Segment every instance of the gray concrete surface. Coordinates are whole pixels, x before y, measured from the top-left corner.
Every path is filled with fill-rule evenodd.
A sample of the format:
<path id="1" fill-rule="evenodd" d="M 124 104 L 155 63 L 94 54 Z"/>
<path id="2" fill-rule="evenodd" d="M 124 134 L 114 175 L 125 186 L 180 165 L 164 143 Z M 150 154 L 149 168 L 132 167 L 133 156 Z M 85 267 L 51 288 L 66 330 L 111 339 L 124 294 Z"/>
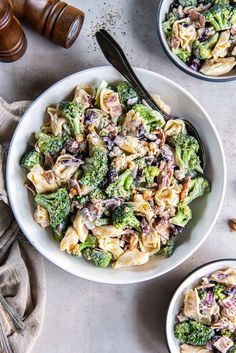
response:
<path id="1" fill-rule="evenodd" d="M 192 269 L 210 260 L 228 257 L 236 257 L 236 234 L 229 232 L 227 222 L 228 217 L 236 217 L 236 170 L 235 166 L 236 154 L 235 124 L 236 114 L 236 82 L 220 84 L 208 83 L 192 78 L 175 67 L 164 54 L 157 39 L 155 23 L 157 0 L 105 0 L 101 1 L 91 0 L 74 0 L 69 2 L 86 11 L 86 21 L 80 36 L 75 45 L 68 51 L 53 45 L 27 28 L 28 49 L 25 55 L 20 61 L 10 64 L 0 64 L 0 95 L 10 102 L 16 100 L 36 98 L 44 89 L 65 76 L 81 69 L 106 64 L 105 60 L 97 46 L 93 35 L 97 28 L 105 26 L 114 34 L 124 48 L 133 65 L 156 71 L 179 83 L 195 96 L 209 113 L 217 127 L 223 141 L 227 159 L 228 173 L 227 191 L 222 212 L 208 239 L 190 259 L 177 269 L 160 278 L 136 285 L 107 285 L 97 284 L 76 278 L 57 268 L 45 260 L 47 279 L 47 301 L 45 321 L 41 335 L 32 353 L 163 353 L 167 352 L 164 335 L 165 312 L 173 290 L 182 278 Z"/>

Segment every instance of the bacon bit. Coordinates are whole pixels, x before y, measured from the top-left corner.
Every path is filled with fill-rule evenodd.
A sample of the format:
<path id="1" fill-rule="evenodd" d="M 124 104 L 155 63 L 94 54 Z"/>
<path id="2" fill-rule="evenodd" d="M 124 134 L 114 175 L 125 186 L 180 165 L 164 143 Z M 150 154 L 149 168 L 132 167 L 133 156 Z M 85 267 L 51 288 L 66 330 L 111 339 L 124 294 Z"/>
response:
<path id="1" fill-rule="evenodd" d="M 174 35 L 172 35 L 171 40 L 171 48 L 176 49 L 178 49 L 180 45 L 180 39 Z"/>
<path id="2" fill-rule="evenodd" d="M 230 348 L 234 345 L 233 341 L 228 337 L 227 336 L 223 336 L 214 343 L 213 346 L 217 348 L 217 350 L 221 352 L 222 353 L 226 353 L 229 349 Z"/>
<path id="3" fill-rule="evenodd" d="M 118 106 L 114 106 L 110 107 L 110 115 L 113 119 L 114 118 L 121 116 L 122 112 L 122 109 L 120 105 L 116 105 Z"/>
<path id="4" fill-rule="evenodd" d="M 236 231 L 236 218 L 233 218 L 228 221 L 229 225 L 231 231 Z"/>
<path id="5" fill-rule="evenodd" d="M 44 171 L 44 176 L 46 180 L 48 183 L 49 184 L 53 184 L 55 180 L 55 178 L 53 172 L 50 170 L 46 171 Z"/>
<path id="6" fill-rule="evenodd" d="M 169 238 L 170 234 L 169 229 L 170 225 L 167 219 L 163 218 L 161 218 L 161 220 L 157 223 L 156 224 L 154 228 L 155 228 L 157 232 L 160 236 L 161 241 L 164 246 L 167 242 Z"/>
<path id="7" fill-rule="evenodd" d="M 45 156 L 45 166 L 49 168 L 52 168 L 55 162 L 53 157 L 51 155 L 47 154 Z"/>
<path id="8" fill-rule="evenodd" d="M 118 103 L 118 99 L 117 95 L 113 94 L 115 95 L 109 96 L 109 97 L 105 99 L 105 101 L 109 107 L 116 105 L 117 101 Z"/>
<path id="9" fill-rule="evenodd" d="M 193 23 L 199 27 L 205 27 L 205 18 L 202 14 L 195 10 L 191 10 L 190 12 L 189 10 L 189 16 L 191 23 Z"/>
<path id="10" fill-rule="evenodd" d="M 160 128 L 157 129 L 150 132 L 153 134 L 156 134 L 159 140 L 160 140 L 159 144 L 159 148 L 162 149 L 164 147 L 165 143 L 165 136 L 164 131 Z"/>
<path id="11" fill-rule="evenodd" d="M 168 187 L 170 185 L 172 177 L 174 172 L 173 167 L 169 161 L 168 163 L 162 162 L 160 166 L 160 173 L 158 178 L 159 180 L 158 186 L 161 190 Z"/>
<path id="12" fill-rule="evenodd" d="M 231 29 L 231 33 L 234 37 L 236 34 L 236 22 L 235 22 L 232 27 Z"/>
<path id="13" fill-rule="evenodd" d="M 234 323 L 229 320 L 228 318 L 224 317 L 222 317 L 219 321 L 214 323 L 211 327 L 213 329 L 228 329 L 231 331 L 229 332 L 234 332 L 236 327 L 235 327 Z"/>
<path id="14" fill-rule="evenodd" d="M 180 193 L 180 201 L 184 201 L 186 198 L 188 194 L 189 187 L 191 179 L 191 178 L 189 175 L 184 181 L 182 185 L 182 189 Z"/>

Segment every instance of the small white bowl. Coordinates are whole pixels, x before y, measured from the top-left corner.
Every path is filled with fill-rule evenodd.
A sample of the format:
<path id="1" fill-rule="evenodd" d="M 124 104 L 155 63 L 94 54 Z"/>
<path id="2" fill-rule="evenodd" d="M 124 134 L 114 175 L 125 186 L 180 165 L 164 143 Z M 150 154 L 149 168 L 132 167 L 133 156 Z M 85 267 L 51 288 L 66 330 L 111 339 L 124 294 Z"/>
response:
<path id="1" fill-rule="evenodd" d="M 186 276 L 181 283 L 177 288 L 174 293 L 170 302 L 169 307 L 167 312 L 166 323 L 166 337 L 167 343 L 170 353 L 181 353 L 179 348 L 180 342 L 175 338 L 174 333 L 174 326 L 177 321 L 176 317 L 177 317 L 183 304 L 184 294 L 187 289 L 193 288 L 198 284 L 202 277 L 208 276 L 215 271 L 224 269 L 230 267 L 236 268 L 236 259 L 223 259 L 219 260 L 213 261 L 199 267 Z"/>
<path id="2" fill-rule="evenodd" d="M 189 66 L 185 63 L 176 55 L 172 52 L 167 41 L 166 36 L 162 28 L 162 23 L 165 19 L 166 14 L 169 12 L 169 7 L 173 0 L 160 0 L 158 7 L 157 14 L 157 32 L 162 46 L 165 52 L 175 65 L 183 71 L 192 76 L 206 81 L 217 82 L 225 82 L 229 81 L 236 80 L 236 66 L 228 73 L 224 75 L 218 76 L 217 77 L 204 75 L 200 72 L 192 70 Z"/>
<path id="3" fill-rule="evenodd" d="M 59 250 L 59 244 L 53 238 L 50 232 L 41 228 L 33 219 L 34 202 L 31 196 L 24 186 L 26 174 L 19 165 L 20 158 L 25 151 L 28 143 L 31 139 L 32 133 L 40 130 L 45 113 L 46 107 L 59 102 L 69 95 L 78 84 L 87 83 L 96 85 L 103 79 L 109 82 L 123 80 L 122 76 L 112 67 L 105 66 L 91 69 L 76 73 L 56 83 L 42 94 L 30 107 L 21 120 L 14 134 L 9 151 L 7 166 L 7 186 L 9 198 L 16 219 L 23 232 L 37 250 L 49 260 L 63 269 L 79 277 L 99 282 L 120 284 L 139 282 L 159 276 L 178 266 L 194 253 L 204 241 L 215 223 L 221 207 L 225 191 L 226 179 L 226 172 L 225 159 L 220 138 L 211 120 L 206 112 L 196 100 L 184 89 L 170 80 L 155 73 L 141 69 L 135 70 L 140 79 L 150 92 L 159 94 L 165 102 L 171 106 L 173 114 L 189 119 L 194 125 L 199 133 L 206 148 L 207 159 L 206 176 L 212 183 L 212 191 L 192 204 L 193 214 L 193 219 L 178 239 L 178 246 L 172 257 L 166 259 L 161 256 L 153 256 L 147 264 L 131 268 L 116 270 L 109 268 L 103 269 L 94 266 L 83 259 L 67 255 Z"/>

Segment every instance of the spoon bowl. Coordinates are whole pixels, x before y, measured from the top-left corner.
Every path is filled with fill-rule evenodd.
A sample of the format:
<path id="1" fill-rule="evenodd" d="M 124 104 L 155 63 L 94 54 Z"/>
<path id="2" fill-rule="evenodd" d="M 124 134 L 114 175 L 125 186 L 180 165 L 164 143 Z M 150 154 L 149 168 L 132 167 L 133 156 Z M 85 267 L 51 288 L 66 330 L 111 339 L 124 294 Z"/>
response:
<path id="1" fill-rule="evenodd" d="M 153 98 L 143 85 L 136 75 L 127 58 L 125 54 L 120 46 L 110 34 L 104 29 L 100 29 L 96 34 L 96 38 L 101 49 L 104 55 L 110 64 L 116 69 L 120 72 L 136 91 L 143 100 L 153 109 L 157 111 L 162 114 L 166 121 L 173 119 L 180 119 L 179 117 L 168 114 L 160 108 Z M 192 123 L 185 119 L 181 118 L 185 122 L 186 128 L 189 134 L 196 138 L 198 142 L 199 146 L 199 155 L 202 162 L 202 167 L 204 171 L 206 164 L 206 155 L 204 146 L 200 137 L 196 129 Z"/>

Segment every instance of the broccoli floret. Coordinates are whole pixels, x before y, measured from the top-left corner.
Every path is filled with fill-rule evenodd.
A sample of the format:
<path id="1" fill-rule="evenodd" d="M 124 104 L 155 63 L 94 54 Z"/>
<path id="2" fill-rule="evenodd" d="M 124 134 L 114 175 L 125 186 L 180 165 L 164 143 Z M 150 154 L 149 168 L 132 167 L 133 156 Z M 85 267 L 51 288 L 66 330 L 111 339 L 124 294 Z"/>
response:
<path id="1" fill-rule="evenodd" d="M 162 24 L 162 28 L 164 33 L 166 34 L 168 40 L 169 39 L 170 39 L 172 35 L 172 29 L 174 22 L 178 19 L 177 15 L 172 12 L 171 12 L 166 15 L 166 19 Z"/>
<path id="2" fill-rule="evenodd" d="M 179 323 L 175 324 L 174 331 L 175 337 L 183 343 L 184 343 L 196 346 L 202 346 L 206 344 L 211 338 L 214 334 L 214 331 L 209 327 L 201 323 L 194 321 L 190 320 L 192 321 L 186 321 Z"/>
<path id="3" fill-rule="evenodd" d="M 95 248 L 97 244 L 97 238 L 95 236 L 91 236 L 89 234 L 84 242 L 79 244 L 79 249 L 82 254 L 84 253 L 82 252 L 86 250 L 84 249 L 88 249 Z"/>
<path id="4" fill-rule="evenodd" d="M 228 0 L 214 0 L 214 4 L 217 5 L 224 6 L 225 5 L 229 5 L 230 3 L 230 1 Z"/>
<path id="5" fill-rule="evenodd" d="M 159 168 L 156 166 L 148 166 L 144 168 L 144 172 L 145 184 L 146 182 L 147 186 L 151 186 L 150 187 L 154 184 L 155 177 L 159 175 Z"/>
<path id="6" fill-rule="evenodd" d="M 179 4 L 184 7 L 190 7 L 188 6 L 197 7 L 198 5 L 198 1 L 196 0 L 179 0 Z"/>
<path id="7" fill-rule="evenodd" d="M 138 167 L 139 169 L 143 169 L 147 166 L 147 162 L 146 162 L 145 158 L 141 157 L 139 157 L 135 159 L 134 162 Z"/>
<path id="8" fill-rule="evenodd" d="M 56 192 L 48 194 L 37 194 L 35 198 L 35 202 L 40 205 L 47 209 L 48 212 L 50 217 L 50 223 L 53 228 L 60 224 L 61 223 L 65 220 L 70 211 L 70 201 L 68 193 L 66 189 L 65 188 L 61 188 L 56 191 Z"/>
<path id="9" fill-rule="evenodd" d="M 42 155 L 39 153 L 34 149 L 30 151 L 25 153 L 21 159 L 21 163 L 20 161 L 22 167 L 28 170 L 31 170 L 36 164 L 42 165 L 43 161 Z"/>
<path id="10" fill-rule="evenodd" d="M 125 112 L 130 109 L 129 108 L 138 103 L 139 99 L 139 96 L 128 82 L 121 82 L 117 85 L 116 89 L 118 93 L 120 102 L 122 106 L 123 111 Z"/>
<path id="11" fill-rule="evenodd" d="M 175 148 L 175 155 L 176 163 L 184 174 L 187 175 L 195 176 L 196 172 L 203 173 L 199 156 L 197 154 L 199 149 L 199 145 L 197 141 L 194 137 L 180 133 L 172 137 L 170 142 L 172 143 Z"/>
<path id="12" fill-rule="evenodd" d="M 215 30 L 218 31 L 226 30 L 231 28 L 236 19 L 236 8 L 231 6 L 227 6 L 227 5 L 223 6 L 217 5 L 215 5 L 205 12 L 204 11 L 204 15 L 207 21 L 211 23 L 212 26 L 214 26 Z"/>
<path id="13" fill-rule="evenodd" d="M 226 288 L 225 287 L 224 285 L 220 284 L 216 284 L 214 288 L 213 289 L 213 293 L 216 299 L 221 300 L 222 300 L 226 297 L 225 292 L 224 292 Z"/>
<path id="14" fill-rule="evenodd" d="M 188 204 L 194 200 L 195 199 L 204 195 L 205 193 L 210 192 L 211 188 L 209 182 L 202 177 L 197 177 L 193 179 L 192 178 L 189 185 L 188 194 L 185 200 L 186 204 Z"/>
<path id="15" fill-rule="evenodd" d="M 106 151 L 104 149 L 97 147 L 95 147 L 93 152 L 93 156 L 89 158 L 86 158 L 86 163 L 83 167 L 83 175 L 80 181 L 81 184 L 91 186 L 95 188 L 99 185 L 106 175 L 108 170 L 108 159 Z"/>
<path id="16" fill-rule="evenodd" d="M 140 222 L 136 217 L 134 213 L 134 209 L 133 205 L 126 203 L 125 203 L 115 209 L 112 214 L 112 223 L 118 228 L 123 228 L 121 229 L 128 227 L 134 228 L 139 231 L 140 229 Z"/>
<path id="17" fill-rule="evenodd" d="M 165 125 L 165 121 L 162 115 L 158 112 L 153 110 L 149 107 L 142 104 L 138 104 L 134 106 L 134 108 L 135 112 L 139 113 L 141 117 L 145 120 L 146 124 L 150 127 L 151 130 L 153 130 L 159 127 L 161 127 Z"/>
<path id="18" fill-rule="evenodd" d="M 98 200 L 105 199 L 106 197 L 106 195 L 104 191 L 98 188 L 94 190 L 89 194 L 90 200 Z"/>
<path id="19" fill-rule="evenodd" d="M 37 145 L 40 151 L 46 154 L 51 154 L 60 152 L 63 147 L 64 142 L 65 142 L 63 137 L 59 136 L 51 136 L 47 134 L 43 133 L 39 133 L 36 137 L 38 139 L 37 141 Z"/>
<path id="20" fill-rule="evenodd" d="M 178 204 L 177 208 L 177 212 L 174 217 L 171 218 L 170 221 L 173 224 L 183 227 L 191 220 L 192 216 L 192 212 L 190 208 L 183 202 L 182 202 Z"/>
<path id="21" fill-rule="evenodd" d="M 207 41 L 203 42 L 201 42 L 198 40 L 194 41 L 193 46 L 193 53 L 196 58 L 203 59 L 208 59 L 212 57 L 212 49 L 218 41 L 219 35 L 219 33 L 215 33 L 214 35 L 210 37 Z"/>
<path id="22" fill-rule="evenodd" d="M 75 200 L 82 206 L 83 206 L 89 201 L 89 197 L 88 195 L 85 195 L 81 196 L 76 196 Z"/>
<path id="23" fill-rule="evenodd" d="M 234 337 L 233 333 L 229 330 L 227 329 L 222 329 L 221 331 L 221 335 L 224 336 L 226 336 L 230 338 L 231 339 L 235 338 Z M 229 352 L 231 352 L 230 350 Z"/>
<path id="24" fill-rule="evenodd" d="M 108 266 L 112 258 L 112 254 L 108 252 L 100 250 L 101 249 L 96 249 L 86 248 L 82 253 L 82 254 L 86 260 L 90 261 L 96 265 L 96 266 L 104 268 Z"/>
<path id="25" fill-rule="evenodd" d="M 113 183 L 109 184 L 105 191 L 108 196 L 114 198 L 120 197 L 124 199 L 129 199 L 131 196 L 131 194 L 133 179 L 131 176 L 131 171 L 128 169 L 120 175 Z"/>
<path id="26" fill-rule="evenodd" d="M 68 121 L 70 127 L 71 133 L 74 136 L 78 134 L 82 134 L 84 131 L 83 123 L 82 120 L 84 109 L 83 105 L 80 103 L 73 101 L 71 102 L 67 101 L 65 102 L 61 102 L 59 105 L 59 109 Z"/>
<path id="27" fill-rule="evenodd" d="M 163 246 L 160 252 L 160 254 L 166 257 L 171 257 L 173 254 L 176 248 L 176 238 L 172 237 L 174 238 L 169 239 L 166 244 L 167 245 Z"/>
<path id="28" fill-rule="evenodd" d="M 236 353 L 236 345 L 232 346 L 229 350 L 229 353 Z"/>
<path id="29" fill-rule="evenodd" d="M 188 50 L 181 48 L 177 48 L 179 49 L 172 49 L 172 52 L 179 57 L 182 61 L 187 62 L 188 58 L 191 56 L 191 52 L 188 51 Z"/>

